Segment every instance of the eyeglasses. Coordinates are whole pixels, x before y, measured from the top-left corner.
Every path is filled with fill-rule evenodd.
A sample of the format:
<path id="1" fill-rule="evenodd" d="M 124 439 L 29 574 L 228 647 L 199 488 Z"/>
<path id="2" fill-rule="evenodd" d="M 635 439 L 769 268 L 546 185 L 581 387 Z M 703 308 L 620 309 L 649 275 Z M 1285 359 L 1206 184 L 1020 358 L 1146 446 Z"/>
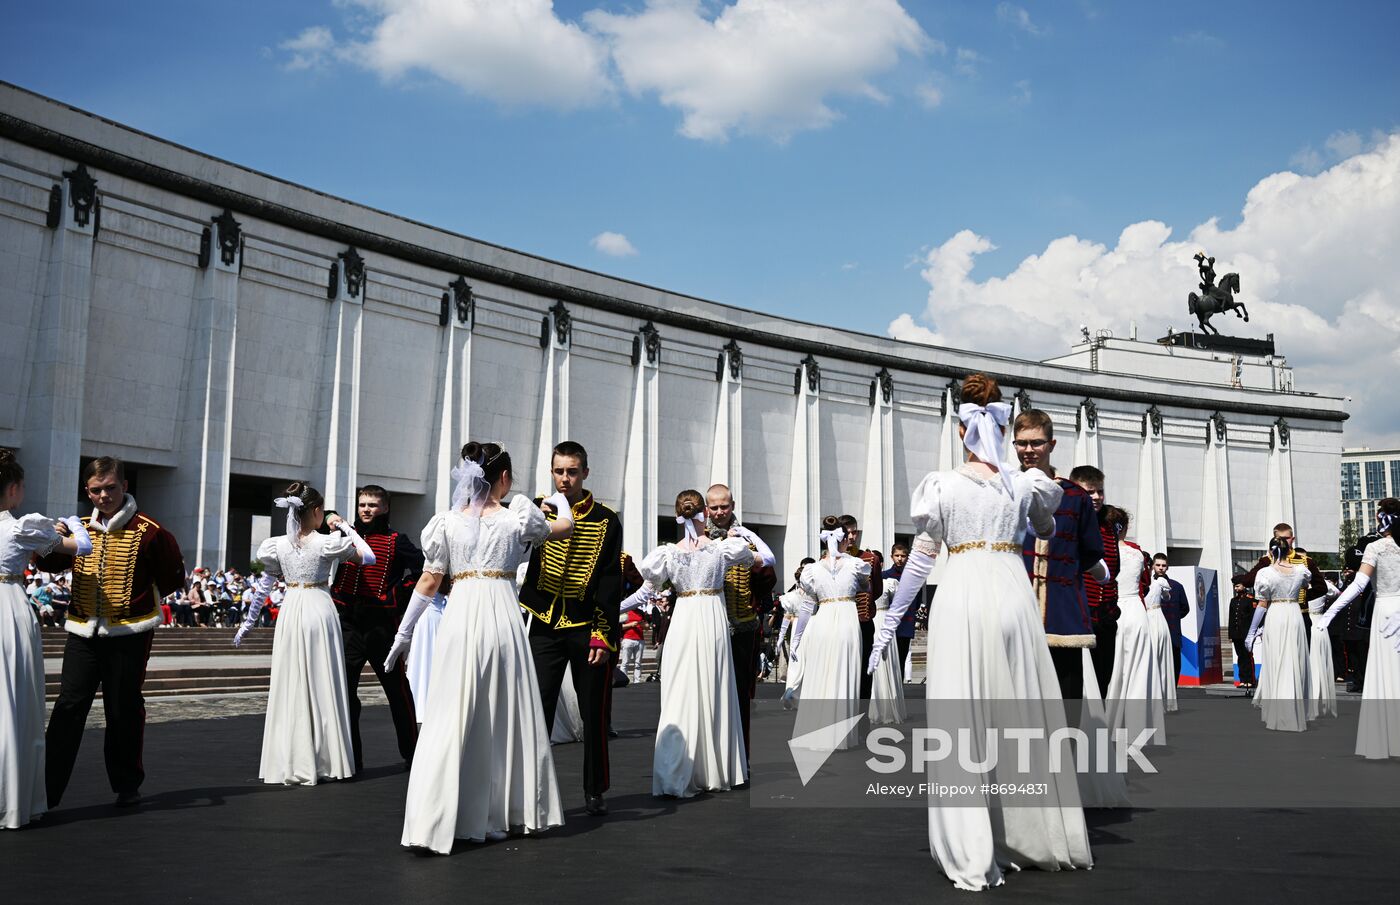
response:
<path id="1" fill-rule="evenodd" d="M 1047 446 L 1050 441 L 1047 439 L 1033 439 L 1031 440 L 1014 440 L 1013 445 L 1016 449 L 1027 450 L 1038 450 Z"/>

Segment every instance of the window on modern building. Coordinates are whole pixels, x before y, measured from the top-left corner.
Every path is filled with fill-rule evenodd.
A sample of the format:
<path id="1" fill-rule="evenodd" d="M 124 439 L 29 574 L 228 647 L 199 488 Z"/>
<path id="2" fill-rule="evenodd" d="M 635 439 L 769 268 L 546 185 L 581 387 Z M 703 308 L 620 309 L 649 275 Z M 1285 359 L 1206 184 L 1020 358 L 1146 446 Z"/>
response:
<path id="1" fill-rule="evenodd" d="M 1366 499 L 1378 499 L 1386 497 L 1384 461 L 1369 461 L 1365 463 Z"/>
<path id="2" fill-rule="evenodd" d="M 1400 460 L 1389 460 L 1390 486 L 1392 490 L 1392 496 L 1400 492 Z"/>
<path id="3" fill-rule="evenodd" d="M 1359 463 L 1353 462 L 1342 462 L 1341 485 L 1342 499 L 1347 500 L 1356 500 L 1361 498 L 1360 477 L 1360 468 Z"/>

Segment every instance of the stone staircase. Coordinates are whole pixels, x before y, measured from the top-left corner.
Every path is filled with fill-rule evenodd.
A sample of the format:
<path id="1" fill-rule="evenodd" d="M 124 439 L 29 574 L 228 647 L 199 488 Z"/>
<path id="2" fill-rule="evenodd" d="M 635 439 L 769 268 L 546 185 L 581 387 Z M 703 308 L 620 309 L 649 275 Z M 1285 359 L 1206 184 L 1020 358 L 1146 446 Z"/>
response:
<path id="1" fill-rule="evenodd" d="M 269 685 L 273 632 L 272 628 L 259 628 L 250 633 L 237 649 L 232 646 L 234 628 L 162 628 L 155 631 L 143 694 L 148 698 L 180 696 L 266 692 Z M 60 685 L 59 670 L 67 635 L 62 629 L 46 628 L 42 630 L 43 650 L 47 668 L 46 695 L 50 702 L 57 697 Z"/>

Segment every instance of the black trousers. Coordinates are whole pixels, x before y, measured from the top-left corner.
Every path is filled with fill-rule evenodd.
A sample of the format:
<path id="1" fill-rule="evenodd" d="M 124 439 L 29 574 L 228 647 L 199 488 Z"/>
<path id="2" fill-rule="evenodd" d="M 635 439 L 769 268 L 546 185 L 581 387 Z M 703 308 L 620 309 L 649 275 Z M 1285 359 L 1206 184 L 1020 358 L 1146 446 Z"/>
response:
<path id="1" fill-rule="evenodd" d="M 611 706 L 612 668 L 611 657 L 599 666 L 588 665 L 591 633 L 587 626 L 560 630 L 553 629 L 536 619 L 531 619 L 529 636 L 547 728 L 552 733 L 558 699 L 566 666 L 571 672 L 584 728 L 584 789 L 587 796 L 601 796 L 610 786 L 608 752 L 607 719 Z"/>
<path id="2" fill-rule="evenodd" d="M 138 791 L 145 777 L 142 756 L 146 712 L 142 689 L 154 634 L 154 630 L 132 635 L 84 638 L 71 634 L 67 636 L 62 667 L 60 695 L 53 708 L 46 736 L 46 782 L 49 808 L 58 806 L 69 783 L 84 732 L 85 722 L 98 689 L 102 688 L 106 727 L 104 737 L 104 756 L 111 789 L 119 794 Z"/>
<path id="3" fill-rule="evenodd" d="M 756 627 L 752 630 L 736 632 L 730 636 L 733 667 L 735 676 L 743 737 L 747 756 L 749 752 L 749 743 L 751 702 L 756 681 L 761 634 Z"/>
<path id="4" fill-rule="evenodd" d="M 1096 643 L 1091 654 L 1101 698 L 1106 696 L 1116 657 L 1116 642 L 1117 626 L 1116 621 L 1105 621 L 1094 627 Z"/>
<path id="5" fill-rule="evenodd" d="M 1343 642 L 1346 651 L 1348 670 L 1346 677 L 1349 685 L 1359 692 L 1363 690 L 1369 650 L 1369 638 L 1364 640 L 1347 640 Z"/>
<path id="6" fill-rule="evenodd" d="M 1179 687 L 1179 683 L 1181 668 L 1181 646 L 1173 646 L 1172 662 L 1174 671 L 1175 682 Z"/>
<path id="7" fill-rule="evenodd" d="M 908 660 L 909 650 L 912 644 L 913 637 L 904 637 L 896 636 L 896 642 L 899 659 L 899 665 L 900 673 L 905 683 L 910 682 L 910 676 L 903 674 L 904 665 Z"/>
<path id="8" fill-rule="evenodd" d="M 364 666 L 369 664 L 385 693 L 394 725 L 399 752 L 404 761 L 411 762 L 417 741 L 418 723 L 406 670 L 406 658 L 402 658 L 393 671 L 386 673 L 383 667 L 398 627 L 398 611 L 391 607 L 358 607 L 337 605 L 343 637 L 354 765 L 357 773 L 363 771 L 363 753 L 359 723 L 362 706 L 357 692 Z"/>
<path id="9" fill-rule="evenodd" d="M 860 621 L 861 640 L 860 683 L 859 696 L 861 700 L 869 700 L 871 696 L 873 676 L 867 671 L 866 666 L 872 654 L 876 630 L 875 621 Z"/>
<path id="10" fill-rule="evenodd" d="M 1238 667 L 1239 681 L 1244 685 L 1255 685 L 1255 665 L 1252 653 L 1245 644 L 1243 639 L 1232 639 L 1236 663 Z"/>
<path id="11" fill-rule="evenodd" d="M 1062 700 L 1081 700 L 1083 696 L 1083 676 L 1082 649 L 1078 647 L 1050 647 L 1049 650 L 1059 684 Z"/>

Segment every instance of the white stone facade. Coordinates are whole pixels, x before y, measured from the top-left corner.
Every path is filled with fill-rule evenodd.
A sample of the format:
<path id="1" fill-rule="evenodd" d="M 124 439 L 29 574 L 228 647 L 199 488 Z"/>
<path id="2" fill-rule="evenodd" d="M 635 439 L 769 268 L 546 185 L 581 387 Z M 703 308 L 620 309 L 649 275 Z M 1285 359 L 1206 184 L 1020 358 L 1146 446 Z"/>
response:
<path id="1" fill-rule="evenodd" d="M 1343 400 L 1227 385 L 1178 372 L 1120 374 L 907 343 L 736 309 L 544 260 L 395 217 L 208 157 L 9 86 L 0 85 L 0 350 L 8 377 L 0 386 L 0 445 L 16 448 L 28 472 L 28 508 L 61 515 L 74 511 L 81 459 L 111 453 L 134 464 L 141 505 L 177 533 L 191 566 L 245 563 L 252 518 L 270 513 L 271 489 L 284 480 L 309 479 L 346 512 L 357 484 L 379 483 L 394 493 L 394 522 L 413 531 L 447 502 L 455 452 L 467 437 L 502 442 L 512 454 L 518 490 L 543 493 L 551 444 L 569 438 L 587 446 L 596 497 L 623 512 L 627 546 L 637 554 L 667 535 L 675 492 L 723 480 L 735 489 L 742 518 L 770 540 L 785 574 L 815 546 L 816 522 L 824 512 L 859 516 L 869 545 L 884 548 L 911 529 L 906 500 L 923 473 L 959 460 L 953 380 L 978 369 L 998 377 L 1008 398 L 1049 411 L 1061 437 L 1055 465 L 1097 464 L 1108 474 L 1108 498 L 1134 512 L 1137 538 L 1149 549 L 1173 548 L 1173 562 L 1225 569 L 1261 548 L 1274 521 L 1292 521 L 1311 550 L 1336 547 Z M 83 177 L 95 178 L 96 208 L 83 208 Z"/>

